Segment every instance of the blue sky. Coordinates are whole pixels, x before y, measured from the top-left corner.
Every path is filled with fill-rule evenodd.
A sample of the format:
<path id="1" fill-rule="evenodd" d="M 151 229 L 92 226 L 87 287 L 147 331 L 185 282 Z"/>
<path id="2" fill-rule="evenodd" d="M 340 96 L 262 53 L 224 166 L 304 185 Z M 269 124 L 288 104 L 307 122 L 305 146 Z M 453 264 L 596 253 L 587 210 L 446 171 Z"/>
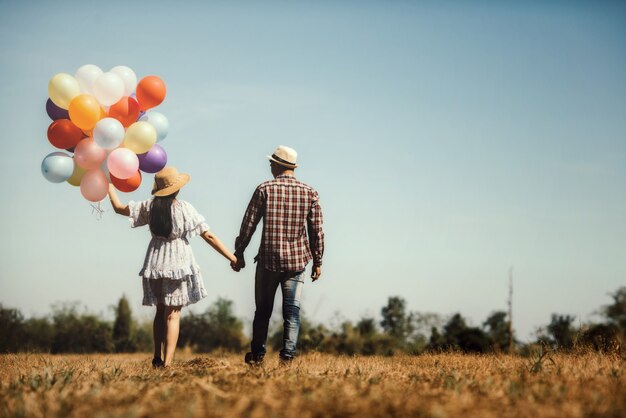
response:
<path id="1" fill-rule="evenodd" d="M 139 77 L 155 73 L 164 79 L 169 92 L 159 109 L 170 121 L 170 134 L 161 144 L 167 150 L 170 162 L 193 177 L 179 197 L 191 202 L 207 219 L 214 232 L 231 248 L 247 203 L 256 185 L 270 177 L 266 156 L 279 144 L 291 145 L 300 152 L 297 176 L 320 191 L 326 222 L 327 249 L 321 281 L 304 287 L 304 310 L 313 320 L 332 324 L 338 313 L 349 319 L 377 315 L 389 295 L 404 296 L 410 310 L 448 314 L 459 311 L 478 326 L 491 311 L 506 308 L 508 269 L 514 265 L 514 325 L 523 340 L 555 312 L 575 315 L 583 323 L 611 299 L 606 295 L 626 283 L 626 196 L 626 6 L 618 2 L 527 2 L 515 5 L 492 2 L 106 2 L 0 2 L 0 8 L 0 118 L 2 125 L 0 172 L 6 186 L 0 216 L 4 238 L 0 243 L 0 304 L 20 308 L 26 315 L 47 313 L 54 302 L 77 300 L 95 312 L 110 314 L 109 306 L 126 293 L 137 315 L 148 317 L 153 311 L 141 307 L 140 269 L 149 237 L 148 229 L 130 230 L 126 221 L 109 210 L 98 221 L 76 187 L 49 183 L 40 174 L 41 159 L 54 150 L 45 137 L 49 120 L 45 112 L 48 80 L 59 71 L 73 74 L 80 65 L 92 63 L 106 70 L 120 64 L 133 68 Z M 210 296 L 192 309 L 202 311 L 219 296 L 235 300 L 237 313 L 251 321 L 253 313 L 253 268 L 234 274 L 223 259 L 199 239 L 192 243 Z M 148 197 L 152 179 L 145 175 L 142 187 L 122 200 L 139 200 Z M 258 235 L 246 252 L 249 264 L 258 244 Z"/>

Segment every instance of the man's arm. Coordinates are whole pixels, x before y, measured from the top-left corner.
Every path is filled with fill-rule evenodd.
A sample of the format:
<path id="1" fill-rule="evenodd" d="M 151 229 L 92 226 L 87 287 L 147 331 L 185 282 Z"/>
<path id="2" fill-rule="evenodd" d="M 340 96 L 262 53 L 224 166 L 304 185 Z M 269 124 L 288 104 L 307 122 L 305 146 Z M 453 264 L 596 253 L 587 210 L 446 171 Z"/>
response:
<path id="1" fill-rule="evenodd" d="M 321 206 L 319 204 L 319 197 L 316 191 L 314 193 L 311 208 L 307 217 L 307 224 L 309 243 L 313 257 L 313 269 L 312 276 L 313 282 L 320 278 L 321 272 L 322 259 L 324 251 L 324 234 L 322 226 L 323 222 L 323 218 Z"/>
<path id="2" fill-rule="evenodd" d="M 242 222 L 239 235 L 235 241 L 235 255 L 237 258 L 237 264 L 232 266 L 237 271 L 245 266 L 243 254 L 251 239 L 261 218 L 263 217 L 265 209 L 265 197 L 263 191 L 257 187 L 249 203 Z"/>

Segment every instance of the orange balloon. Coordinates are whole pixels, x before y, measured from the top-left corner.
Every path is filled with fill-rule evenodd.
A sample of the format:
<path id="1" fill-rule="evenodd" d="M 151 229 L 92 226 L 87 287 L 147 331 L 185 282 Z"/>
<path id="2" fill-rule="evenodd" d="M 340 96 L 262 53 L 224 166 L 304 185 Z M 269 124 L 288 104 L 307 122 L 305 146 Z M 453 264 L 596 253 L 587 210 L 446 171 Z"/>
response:
<path id="1" fill-rule="evenodd" d="M 95 124 L 105 115 L 105 113 L 97 101 L 93 96 L 86 94 L 82 94 L 71 100 L 68 110 L 70 118 L 73 123 L 84 131 L 85 130 L 89 131 L 94 128 Z"/>
<path id="2" fill-rule="evenodd" d="M 49 127 L 47 133 L 48 138 L 51 144 L 57 148 L 64 149 L 74 148 L 83 137 L 83 132 L 68 119 L 59 119 L 52 122 Z"/>
<path id="3" fill-rule="evenodd" d="M 156 76 L 146 76 L 137 84 L 136 90 L 137 100 L 141 110 L 146 110 L 159 105 L 164 99 L 166 95 L 166 89 L 164 81 Z"/>
<path id="4" fill-rule="evenodd" d="M 137 173 L 131 177 L 127 179 L 122 179 L 116 178 L 113 174 L 109 173 L 111 180 L 111 182 L 119 191 L 127 193 L 135 190 L 141 185 L 142 177 L 140 171 L 137 171 Z"/>
<path id="5" fill-rule="evenodd" d="M 121 122 L 124 127 L 127 127 L 136 122 L 139 116 L 140 111 L 138 102 L 134 99 L 126 96 L 116 103 L 112 105 L 109 109 L 109 114 L 108 116 L 116 119 Z"/>

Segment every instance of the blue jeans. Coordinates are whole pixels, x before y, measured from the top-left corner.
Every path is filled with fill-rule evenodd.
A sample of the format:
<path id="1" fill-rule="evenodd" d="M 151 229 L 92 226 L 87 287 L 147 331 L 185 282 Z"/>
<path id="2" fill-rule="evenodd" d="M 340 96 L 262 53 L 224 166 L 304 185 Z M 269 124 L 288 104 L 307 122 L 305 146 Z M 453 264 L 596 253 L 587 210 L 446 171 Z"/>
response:
<path id="1" fill-rule="evenodd" d="M 257 265 L 255 280 L 255 297 L 256 309 L 253 324 L 253 336 L 251 344 L 251 350 L 254 356 L 265 355 L 269 322 L 272 314 L 276 290 L 280 284 L 283 300 L 282 306 L 284 323 L 283 336 L 283 347 L 279 355 L 284 358 L 293 358 L 296 353 L 296 346 L 300 325 L 300 304 L 304 280 L 304 271 L 296 272 L 274 272 L 267 270 L 262 265 Z"/>

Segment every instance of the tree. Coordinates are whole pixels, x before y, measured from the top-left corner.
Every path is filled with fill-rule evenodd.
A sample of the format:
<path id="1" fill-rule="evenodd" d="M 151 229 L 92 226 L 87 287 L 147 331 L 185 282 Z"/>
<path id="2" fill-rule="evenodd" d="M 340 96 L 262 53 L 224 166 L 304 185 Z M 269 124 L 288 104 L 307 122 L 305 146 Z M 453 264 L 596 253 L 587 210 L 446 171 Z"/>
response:
<path id="1" fill-rule="evenodd" d="M 507 351 L 509 347 L 510 335 L 508 316 L 506 312 L 500 311 L 495 311 L 483 323 L 483 327 L 487 328 L 487 335 L 494 350 L 501 352 Z"/>
<path id="2" fill-rule="evenodd" d="M 550 323 L 547 327 L 547 331 L 550 339 L 550 342 L 558 348 L 565 349 L 571 349 L 574 344 L 575 331 L 572 325 L 575 318 L 574 316 L 566 315 L 552 314 Z"/>
<path id="3" fill-rule="evenodd" d="M 603 308 L 603 312 L 605 316 L 606 316 L 610 323 L 617 325 L 621 330 L 622 334 L 626 336 L 626 287 L 620 287 L 615 293 L 611 295 L 613 299 L 613 303 L 604 307 Z"/>
<path id="4" fill-rule="evenodd" d="M 489 351 L 489 340 L 487 336 L 481 329 L 473 327 L 469 327 L 466 323 L 465 319 L 457 312 L 448 320 L 443 329 L 443 335 L 440 336 L 434 327 L 431 336 L 429 348 L 438 349 L 451 349 L 460 350 L 464 352 L 478 352 L 480 353 Z"/>
<path id="5" fill-rule="evenodd" d="M 23 332 L 23 317 L 20 311 L 16 309 L 11 309 L 5 308 L 0 305 L 0 352 L 14 352 L 19 350 Z"/>
<path id="6" fill-rule="evenodd" d="M 131 310 L 127 298 L 123 295 L 119 301 L 115 311 L 115 321 L 113 327 L 113 340 L 116 352 L 130 352 L 135 351 L 136 348 L 134 343 L 131 339 L 131 331 L 132 323 Z"/>
<path id="7" fill-rule="evenodd" d="M 30 352 L 50 352 L 55 333 L 53 325 L 47 317 L 41 318 L 30 318 L 24 321 L 23 326 L 23 350 Z"/>
<path id="8" fill-rule="evenodd" d="M 619 327 L 612 323 L 607 324 L 598 324 L 592 325 L 582 333 L 578 342 L 580 345 L 588 347 L 600 352 L 607 353 L 619 353 L 621 345 Z"/>
<path id="9" fill-rule="evenodd" d="M 382 308 L 381 313 L 383 318 L 380 324 L 385 332 L 396 340 L 400 345 L 404 343 L 411 330 L 411 326 L 406 311 L 406 303 L 404 299 L 397 297 L 389 297 L 387 305 Z"/>
<path id="10" fill-rule="evenodd" d="M 359 334 L 363 337 L 370 337 L 376 334 L 377 331 L 376 328 L 375 318 L 363 318 L 357 323 L 356 328 Z"/>

